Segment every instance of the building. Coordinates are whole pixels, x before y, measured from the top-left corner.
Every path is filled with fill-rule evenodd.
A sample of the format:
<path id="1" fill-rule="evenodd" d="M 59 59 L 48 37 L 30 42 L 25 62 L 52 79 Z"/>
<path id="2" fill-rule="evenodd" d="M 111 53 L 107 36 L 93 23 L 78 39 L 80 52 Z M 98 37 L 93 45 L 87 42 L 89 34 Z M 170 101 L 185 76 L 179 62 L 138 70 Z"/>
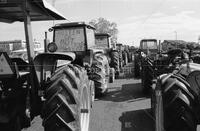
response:
<path id="1" fill-rule="evenodd" d="M 8 41 L 0 41 L 0 51 L 4 51 L 8 53 L 9 54 L 13 51 L 26 49 L 26 41 L 24 40 L 12 40 Z M 34 49 L 41 49 L 42 47 L 41 43 L 35 40 L 33 41 L 34 45 Z"/>
<path id="2" fill-rule="evenodd" d="M 182 40 L 164 40 L 161 44 L 162 50 L 165 51 L 170 50 L 168 49 L 173 49 L 178 48 L 185 49 L 187 44 L 187 42 Z"/>

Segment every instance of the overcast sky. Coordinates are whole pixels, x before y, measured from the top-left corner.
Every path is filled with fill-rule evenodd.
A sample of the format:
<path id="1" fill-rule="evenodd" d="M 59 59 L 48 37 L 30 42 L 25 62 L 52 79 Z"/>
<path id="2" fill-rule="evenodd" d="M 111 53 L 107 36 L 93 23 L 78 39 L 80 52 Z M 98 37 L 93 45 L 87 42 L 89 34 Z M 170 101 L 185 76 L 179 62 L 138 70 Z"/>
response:
<path id="1" fill-rule="evenodd" d="M 84 21 L 88 22 L 92 19 L 96 19 L 100 17 L 104 17 L 110 21 L 117 23 L 119 32 L 118 37 L 118 42 L 126 44 L 133 44 L 138 45 L 140 39 L 145 38 L 154 38 L 163 40 L 166 39 L 175 39 L 176 33 L 177 31 L 177 38 L 188 41 L 193 41 L 197 42 L 198 38 L 200 35 L 200 0 L 55 0 L 55 8 L 65 16 L 70 21 Z M 24 39 L 23 23 L 17 22 L 13 24 L 6 24 L 0 23 L 0 35 L 1 40 Z M 34 38 L 40 41 L 44 40 L 44 31 L 54 24 L 51 20 L 50 22 L 33 22 L 33 34 Z M 53 0 L 47 0 L 51 5 Z"/>

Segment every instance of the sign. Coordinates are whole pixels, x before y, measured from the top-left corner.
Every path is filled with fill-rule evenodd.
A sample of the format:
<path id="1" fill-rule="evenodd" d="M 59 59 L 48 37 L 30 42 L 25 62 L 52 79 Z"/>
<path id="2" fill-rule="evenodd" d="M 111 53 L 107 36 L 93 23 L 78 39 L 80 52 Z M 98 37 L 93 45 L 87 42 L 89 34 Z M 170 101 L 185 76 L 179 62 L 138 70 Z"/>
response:
<path id="1" fill-rule="evenodd" d="M 8 58 L 6 58 L 5 54 L 7 53 L 1 53 L 0 56 L 0 76 L 3 75 L 13 75 L 14 73 L 12 70 L 10 65 L 9 64 Z"/>
<path id="2" fill-rule="evenodd" d="M 65 28 L 63 29 L 59 29 L 55 30 L 55 42 L 58 48 L 57 51 L 62 51 L 60 52 L 69 51 L 85 51 L 85 44 L 84 29 L 82 28 Z"/>

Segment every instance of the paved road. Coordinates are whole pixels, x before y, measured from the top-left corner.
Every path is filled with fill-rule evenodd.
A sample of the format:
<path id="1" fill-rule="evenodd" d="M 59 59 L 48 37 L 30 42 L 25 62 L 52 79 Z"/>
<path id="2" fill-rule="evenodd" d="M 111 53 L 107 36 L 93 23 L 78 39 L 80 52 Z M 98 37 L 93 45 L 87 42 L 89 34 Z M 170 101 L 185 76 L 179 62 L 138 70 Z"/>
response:
<path id="1" fill-rule="evenodd" d="M 116 80 L 115 83 L 109 85 L 109 90 L 107 94 L 105 96 L 100 99 L 96 99 L 91 113 L 91 116 L 90 131 L 153 131 L 153 121 L 151 116 L 149 112 L 150 104 L 150 99 L 145 98 L 141 93 L 140 86 L 140 80 L 130 79 L 119 79 L 121 80 Z M 42 120 L 40 118 L 36 118 L 32 123 L 32 125 L 30 128 L 23 130 L 26 131 L 43 131 L 43 127 L 41 125 Z"/>
<path id="2" fill-rule="evenodd" d="M 107 95 L 95 101 L 93 111 L 92 110 L 90 129 L 92 131 L 153 131 L 153 119 L 150 113 L 150 99 L 145 98 L 142 94 L 140 88 L 140 80 L 130 79 L 119 79 L 121 80 L 116 80 L 114 84 L 110 84 L 109 91 Z"/>
<path id="3" fill-rule="evenodd" d="M 101 98 L 95 100 L 91 114 L 91 116 L 90 131 L 154 131 L 153 127 L 154 123 L 154 121 L 151 115 L 150 110 L 150 99 L 145 97 L 142 93 L 140 88 L 141 84 L 140 83 L 141 81 L 136 79 L 130 78 L 132 79 L 119 79 L 114 82 L 115 83 L 109 84 L 109 89 L 107 94 Z M 32 126 L 29 128 L 22 131 L 43 131 L 43 127 L 41 125 L 42 121 L 40 118 L 36 118 L 32 123 Z M 197 131 L 200 131 L 200 127 L 199 125 Z"/>
<path id="4" fill-rule="evenodd" d="M 154 122 L 150 112 L 150 99 L 144 97 L 141 92 L 140 84 L 140 80 L 130 79 L 119 79 L 121 80 L 116 80 L 114 84 L 110 84 L 109 90 L 108 94 L 100 99 L 95 100 L 91 115 L 90 131 L 153 131 L 153 128 Z M 36 118 L 32 123 L 31 127 L 22 131 L 43 131 L 43 127 L 41 125 L 42 120 L 40 118 Z M 199 125 L 197 131 L 200 131 Z"/>

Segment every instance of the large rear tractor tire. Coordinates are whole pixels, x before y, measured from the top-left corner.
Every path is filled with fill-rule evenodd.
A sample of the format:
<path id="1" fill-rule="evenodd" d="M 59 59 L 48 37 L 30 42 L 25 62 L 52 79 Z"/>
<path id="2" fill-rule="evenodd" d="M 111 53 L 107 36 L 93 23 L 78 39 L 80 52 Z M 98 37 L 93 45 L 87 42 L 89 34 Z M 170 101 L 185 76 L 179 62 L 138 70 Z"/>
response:
<path id="1" fill-rule="evenodd" d="M 77 65 L 73 65 L 69 64 L 56 70 L 50 79 L 45 92 L 45 98 L 46 100 L 44 104 L 43 117 L 43 122 L 44 130 L 47 131 L 89 131 L 90 115 L 90 111 L 91 107 L 90 100 L 91 98 L 90 93 L 89 82 L 88 78 L 87 73 L 83 68 Z"/>
<path id="2" fill-rule="evenodd" d="M 148 62 L 144 62 L 142 68 L 142 90 L 145 95 L 149 95 L 151 93 L 152 85 L 153 85 L 154 71 L 150 64 Z"/>
<path id="3" fill-rule="evenodd" d="M 139 63 L 139 59 L 138 55 L 135 55 L 134 58 L 134 75 L 136 78 L 140 77 L 140 73 L 141 71 Z"/>
<path id="4" fill-rule="evenodd" d="M 165 115 L 164 123 L 166 131 L 175 131 L 179 130 L 184 131 L 196 131 L 197 123 L 196 119 L 195 118 L 194 113 L 190 109 L 186 103 L 179 97 L 182 96 L 187 96 L 180 90 L 173 90 L 173 92 L 176 96 L 173 97 L 168 106 L 165 102 L 164 117 Z"/>
<path id="5" fill-rule="evenodd" d="M 111 56 L 111 60 L 110 67 L 115 69 L 115 76 L 118 77 L 119 75 L 119 55 L 118 51 L 114 50 L 111 52 L 110 58 Z"/>
<path id="6" fill-rule="evenodd" d="M 108 86 L 109 78 L 107 73 L 109 73 L 109 69 L 108 65 L 109 66 L 108 62 L 107 57 L 102 54 L 96 54 L 94 57 L 94 63 L 93 63 L 91 68 L 92 68 L 91 72 L 88 74 L 91 76 L 91 80 L 95 81 L 94 82 L 95 88 L 95 92 L 96 96 L 100 96 L 104 95 L 107 91 Z"/>
<path id="7" fill-rule="evenodd" d="M 180 86 L 184 86 L 184 83 L 174 78 L 169 78 L 161 85 L 162 87 L 163 93 L 162 97 L 163 101 L 163 109 L 160 109 L 163 111 L 164 117 L 164 130 L 169 131 L 196 131 L 197 125 L 197 118 L 195 114 L 195 103 L 191 93 L 187 92 L 183 87 Z"/>

